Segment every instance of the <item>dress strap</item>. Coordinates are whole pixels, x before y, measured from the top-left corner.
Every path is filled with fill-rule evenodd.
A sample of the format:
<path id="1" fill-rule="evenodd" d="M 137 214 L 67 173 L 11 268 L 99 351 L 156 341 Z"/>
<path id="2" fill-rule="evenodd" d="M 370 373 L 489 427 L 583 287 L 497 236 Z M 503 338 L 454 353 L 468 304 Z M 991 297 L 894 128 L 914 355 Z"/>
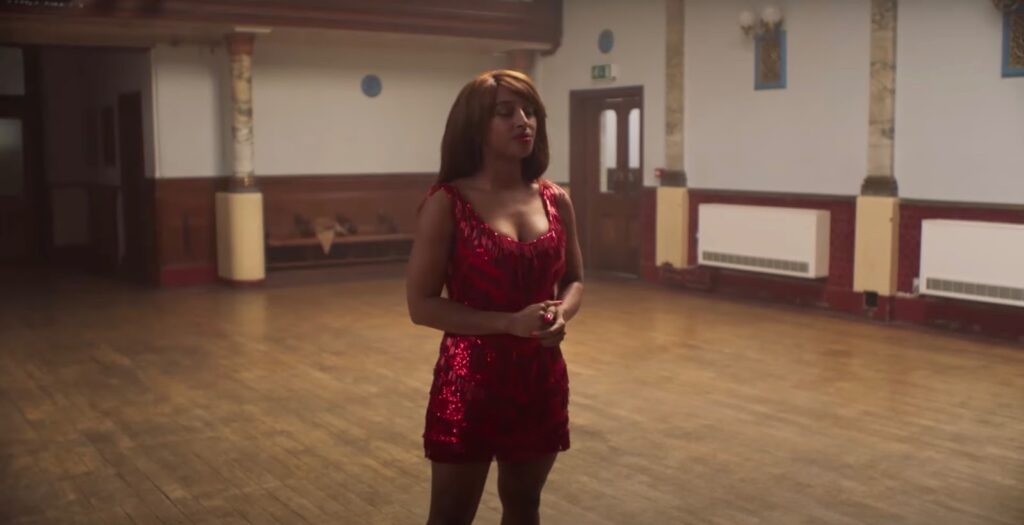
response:
<path id="1" fill-rule="evenodd" d="M 561 222 L 561 216 L 559 210 L 559 199 L 561 195 L 565 193 L 565 190 L 555 183 L 542 178 L 540 182 L 541 188 L 541 193 L 549 213 L 549 220 Z"/>
<path id="2" fill-rule="evenodd" d="M 451 203 L 451 211 L 457 222 L 464 217 L 465 202 L 462 198 L 457 187 L 447 182 L 440 182 L 431 186 L 426 195 L 420 203 L 420 210 L 428 198 L 440 191 L 444 191 L 448 196 Z"/>
<path id="3" fill-rule="evenodd" d="M 444 191 L 451 197 L 455 198 L 454 190 L 449 183 L 434 183 L 430 188 L 426 196 L 428 197 L 432 196 L 439 191 Z"/>

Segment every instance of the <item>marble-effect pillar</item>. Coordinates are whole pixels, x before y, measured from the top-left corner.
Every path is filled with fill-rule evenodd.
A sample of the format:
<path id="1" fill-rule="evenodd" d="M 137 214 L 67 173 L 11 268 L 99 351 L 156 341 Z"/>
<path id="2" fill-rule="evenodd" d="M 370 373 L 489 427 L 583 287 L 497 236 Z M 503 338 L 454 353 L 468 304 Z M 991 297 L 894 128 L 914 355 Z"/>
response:
<path id="1" fill-rule="evenodd" d="M 894 111 L 896 80 L 896 56 L 897 0 L 871 0 L 871 31 L 868 172 L 862 186 L 861 195 L 885 196 L 894 197 L 899 193 L 893 166 L 895 130 Z"/>
<path id="2" fill-rule="evenodd" d="M 666 93 L 665 138 L 666 168 L 670 170 L 683 170 L 684 143 L 683 139 L 684 125 L 683 121 L 684 71 L 684 0 L 666 0 L 666 7 Z"/>
<path id="3" fill-rule="evenodd" d="M 218 275 L 223 282 L 236 285 L 261 283 L 265 278 L 265 250 L 262 195 L 257 186 L 254 167 L 253 115 L 252 86 L 254 35 L 247 33 L 231 33 L 226 38 L 230 60 L 232 91 L 233 167 L 227 191 L 218 192 L 215 198 L 217 229 L 217 253 Z"/>
<path id="4" fill-rule="evenodd" d="M 666 95 L 665 118 L 665 147 L 666 163 L 661 173 L 662 179 L 656 194 L 656 265 L 668 264 L 676 268 L 683 268 L 688 261 L 689 239 L 689 203 L 684 166 L 684 42 L 685 10 L 684 0 L 665 0 L 666 32 L 665 75 Z M 671 185 L 666 184 L 666 179 L 671 179 Z"/>
<path id="5" fill-rule="evenodd" d="M 868 167 L 857 202 L 854 267 L 854 290 L 860 292 L 873 292 L 883 296 L 893 296 L 896 292 L 899 244 L 899 212 L 898 185 L 893 166 L 895 130 L 894 108 L 896 81 L 897 0 L 871 0 L 871 32 Z"/>
<path id="6" fill-rule="evenodd" d="M 253 135 L 252 74 L 252 64 L 254 41 L 253 34 L 233 33 L 227 37 L 228 48 L 230 55 L 231 76 L 232 86 L 233 169 L 232 190 L 243 190 L 255 188 L 255 177 L 253 163 L 254 152 Z"/>

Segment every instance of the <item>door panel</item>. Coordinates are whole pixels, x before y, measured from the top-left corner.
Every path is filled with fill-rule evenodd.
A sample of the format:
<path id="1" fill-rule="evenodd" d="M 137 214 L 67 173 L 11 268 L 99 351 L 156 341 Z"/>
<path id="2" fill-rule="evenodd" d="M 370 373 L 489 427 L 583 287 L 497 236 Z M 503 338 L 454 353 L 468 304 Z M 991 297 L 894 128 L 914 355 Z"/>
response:
<path id="1" fill-rule="evenodd" d="M 48 192 L 42 173 L 42 134 L 40 124 L 40 106 L 38 96 L 38 54 L 31 48 L 0 46 L 0 263 L 35 263 L 45 260 L 50 240 Z"/>
<path id="2" fill-rule="evenodd" d="M 147 184 L 143 132 L 143 100 L 140 92 L 132 92 L 119 95 L 117 108 L 119 165 L 121 174 L 121 188 L 120 196 L 122 209 L 124 240 L 124 258 L 121 263 L 123 276 L 146 284 L 155 280 L 155 241 L 154 197 L 151 185 Z"/>
<path id="3" fill-rule="evenodd" d="M 31 203 L 26 187 L 26 179 L 25 124 L 18 111 L 4 111 L 0 108 L 0 262 L 20 262 L 28 260 L 31 255 L 32 224 L 33 220 Z"/>
<path id="4" fill-rule="evenodd" d="M 578 213 L 582 219 L 579 226 L 585 267 L 596 271 L 638 275 L 640 264 L 640 191 L 642 187 L 642 88 L 623 88 L 612 90 L 575 91 L 571 94 L 570 183 Z"/>

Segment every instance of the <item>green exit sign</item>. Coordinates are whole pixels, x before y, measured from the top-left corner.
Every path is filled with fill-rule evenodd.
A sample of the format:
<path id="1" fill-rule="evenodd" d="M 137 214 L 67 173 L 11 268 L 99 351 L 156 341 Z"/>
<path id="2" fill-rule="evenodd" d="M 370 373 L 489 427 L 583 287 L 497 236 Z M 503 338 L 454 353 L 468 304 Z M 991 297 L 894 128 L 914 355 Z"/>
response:
<path id="1" fill-rule="evenodd" d="M 591 65 L 591 76 L 592 80 L 615 80 L 615 68 L 610 64 Z"/>

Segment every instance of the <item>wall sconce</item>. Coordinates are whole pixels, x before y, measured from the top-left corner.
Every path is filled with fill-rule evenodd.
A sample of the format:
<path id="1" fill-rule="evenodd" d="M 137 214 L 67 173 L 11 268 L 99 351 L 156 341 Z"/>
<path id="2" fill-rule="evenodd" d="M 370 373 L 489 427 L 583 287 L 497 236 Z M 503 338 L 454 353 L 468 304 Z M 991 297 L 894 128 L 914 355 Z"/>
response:
<path id="1" fill-rule="evenodd" d="M 775 6 L 768 6 L 763 8 L 759 17 L 749 10 L 740 11 L 738 19 L 740 27 L 746 36 L 756 38 L 770 32 L 777 32 L 781 27 L 783 19 L 781 9 Z"/>
<path id="2" fill-rule="evenodd" d="M 991 0 L 996 8 L 997 9 L 1004 13 L 1012 12 L 1018 9 L 1022 4 L 1022 0 Z"/>
<path id="3" fill-rule="evenodd" d="M 784 89 L 786 85 L 786 31 L 782 28 L 783 16 L 781 9 L 773 5 L 769 5 L 761 10 L 760 16 L 755 15 L 754 11 L 746 10 L 740 12 L 738 18 L 739 25 L 745 35 L 754 40 L 755 54 L 755 90 L 774 89 Z"/>

